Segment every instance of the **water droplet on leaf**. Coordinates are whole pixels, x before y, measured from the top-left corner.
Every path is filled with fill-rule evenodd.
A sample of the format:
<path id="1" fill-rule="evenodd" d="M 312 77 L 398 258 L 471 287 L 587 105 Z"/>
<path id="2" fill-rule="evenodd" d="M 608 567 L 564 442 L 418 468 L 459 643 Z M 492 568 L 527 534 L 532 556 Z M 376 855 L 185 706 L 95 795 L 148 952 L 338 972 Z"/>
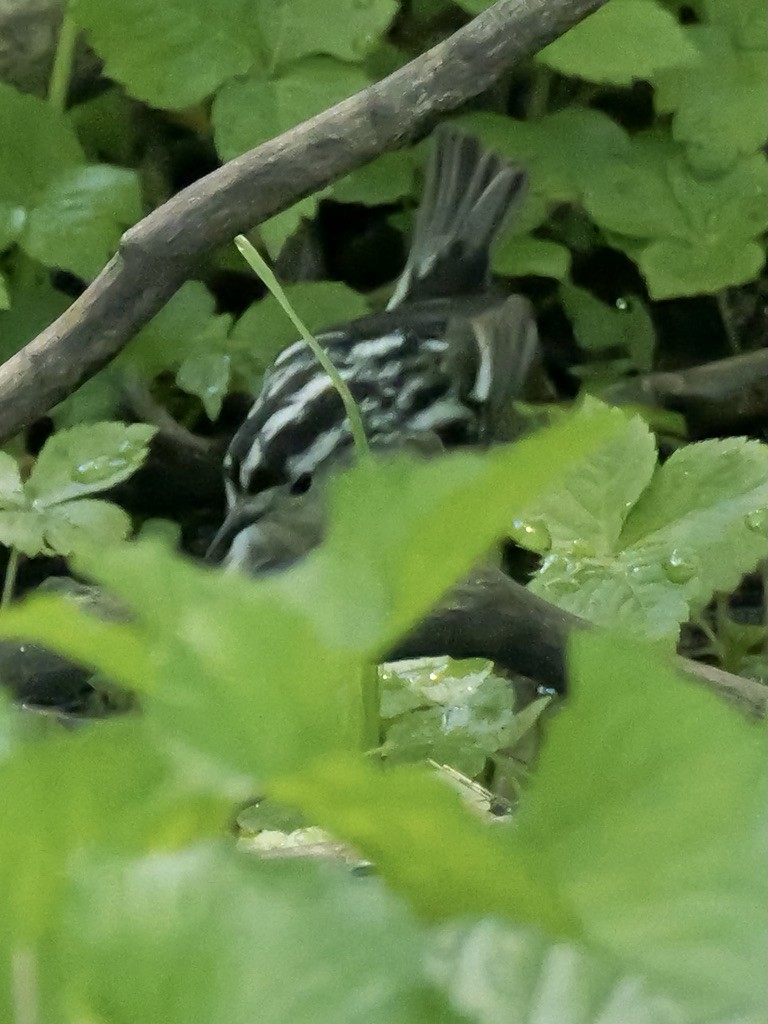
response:
<path id="1" fill-rule="evenodd" d="M 687 583 L 696 575 L 698 568 L 697 560 L 692 556 L 687 555 L 675 548 L 662 564 L 663 571 L 670 582 L 681 585 Z"/>
<path id="2" fill-rule="evenodd" d="M 629 301 L 625 297 L 621 297 L 615 300 L 615 308 L 621 311 L 627 311 L 630 307 Z"/>
<path id="3" fill-rule="evenodd" d="M 546 553 L 550 548 L 552 543 L 550 534 L 546 526 L 541 521 L 526 521 L 515 519 L 510 532 L 510 538 L 525 548 L 540 554 Z"/>
<path id="4" fill-rule="evenodd" d="M 768 535 L 768 509 L 757 509 L 750 512 L 745 516 L 745 524 L 750 531 L 760 534 Z"/>
<path id="5" fill-rule="evenodd" d="M 129 460 L 123 457 L 98 456 L 80 464 L 72 470 L 71 477 L 73 481 L 82 484 L 90 484 L 99 483 L 108 479 L 123 469 L 129 464 Z"/>
<path id="6" fill-rule="evenodd" d="M 585 559 L 595 556 L 595 550 L 594 545 L 585 539 L 582 538 L 571 541 L 566 545 L 564 553 L 568 557 L 576 559 Z"/>

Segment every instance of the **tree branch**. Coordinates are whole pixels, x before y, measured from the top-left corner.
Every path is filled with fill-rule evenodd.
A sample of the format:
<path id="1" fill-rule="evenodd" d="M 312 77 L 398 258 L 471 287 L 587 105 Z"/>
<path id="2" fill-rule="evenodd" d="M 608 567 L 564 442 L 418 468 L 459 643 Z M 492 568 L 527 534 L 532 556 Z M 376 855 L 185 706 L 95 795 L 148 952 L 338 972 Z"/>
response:
<path id="1" fill-rule="evenodd" d="M 443 42 L 378 83 L 227 164 L 181 192 L 124 234 L 116 255 L 77 301 L 53 324 L 0 368 L 0 441 L 9 438 L 60 401 L 111 360 L 195 270 L 203 255 L 382 153 L 395 148 L 429 128 L 438 115 L 454 109 L 490 86 L 508 67 L 544 47 L 604 2 L 600 0 L 501 0 Z"/>
<path id="2" fill-rule="evenodd" d="M 385 656 L 389 659 L 447 655 L 458 658 L 481 657 L 489 659 L 540 684 L 562 692 L 566 689 L 568 637 L 573 630 L 591 628 L 587 621 L 560 609 L 538 597 L 496 568 L 477 571 L 451 591 L 447 599 Z M 717 693 L 752 717 L 768 716 L 768 686 L 689 659 L 677 658 L 677 664 L 684 674 Z"/>
<path id="3" fill-rule="evenodd" d="M 656 372 L 619 382 L 603 393 L 603 400 L 617 405 L 634 403 L 660 406 L 685 415 L 695 435 L 700 427 L 708 433 L 738 430 L 749 424 L 762 422 L 768 415 L 768 348 L 710 362 L 684 370 Z"/>

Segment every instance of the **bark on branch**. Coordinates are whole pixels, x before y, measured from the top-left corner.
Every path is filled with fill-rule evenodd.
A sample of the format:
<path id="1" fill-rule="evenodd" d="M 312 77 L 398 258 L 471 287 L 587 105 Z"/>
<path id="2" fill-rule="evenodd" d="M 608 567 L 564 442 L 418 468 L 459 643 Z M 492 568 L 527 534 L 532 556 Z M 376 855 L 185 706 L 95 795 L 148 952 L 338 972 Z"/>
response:
<path id="1" fill-rule="evenodd" d="M 453 657 L 481 657 L 489 659 L 540 684 L 562 692 L 566 689 L 568 637 L 574 630 L 591 628 L 587 621 L 560 609 L 538 597 L 497 569 L 479 570 L 455 588 L 449 597 L 387 655 L 388 659 L 449 655 Z M 677 658 L 677 666 L 684 674 L 717 693 L 750 716 L 763 718 L 768 714 L 768 686 L 689 659 Z"/>
<path id="2" fill-rule="evenodd" d="M 81 297 L 53 324 L 0 368 L 0 442 L 10 437 L 60 401 L 111 360 L 195 270 L 203 255 L 387 150 L 391 150 L 428 129 L 439 114 L 452 110 L 489 87 L 508 67 L 544 47 L 604 2 L 600 0 L 501 0 L 443 42 L 378 83 L 226 165 L 176 195 L 123 235 L 119 250 Z"/>

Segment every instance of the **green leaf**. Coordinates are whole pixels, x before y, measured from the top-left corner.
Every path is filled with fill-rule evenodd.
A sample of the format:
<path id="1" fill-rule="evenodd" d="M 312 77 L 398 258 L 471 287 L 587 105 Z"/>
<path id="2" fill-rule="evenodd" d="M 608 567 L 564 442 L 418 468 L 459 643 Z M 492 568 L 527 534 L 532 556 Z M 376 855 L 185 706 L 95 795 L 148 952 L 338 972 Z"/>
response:
<path id="1" fill-rule="evenodd" d="M 513 837 L 555 882 L 556 891 L 579 916 L 586 941 L 682 1004 L 684 1021 L 739 1019 L 756 1023 L 764 1018 L 765 1004 L 762 964 L 768 933 L 764 823 L 766 800 L 765 734 L 713 695 L 685 682 L 657 661 L 646 648 L 617 642 L 615 637 L 586 633 L 574 636 L 571 656 L 573 693 L 567 709 L 552 722 L 534 781 L 524 798 Z"/>
<path id="2" fill-rule="evenodd" d="M 325 544 L 291 572 L 276 579 L 274 585 L 312 619 L 325 642 L 375 657 L 426 612 L 462 574 L 469 570 L 505 532 L 506 525 L 579 458 L 615 431 L 617 421 L 604 410 L 593 409 L 576 420 L 565 422 L 509 447 L 499 448 L 483 456 L 461 453 L 421 462 L 401 457 L 362 463 L 332 482 L 331 501 L 332 514 Z"/>
<path id="3" fill-rule="evenodd" d="M 768 223 L 768 180 L 765 156 L 758 154 L 741 159 L 724 175 L 702 178 L 692 173 L 676 148 L 659 139 L 645 136 L 635 139 L 630 157 L 596 164 L 590 180 L 585 180 L 584 200 L 587 210 L 604 229 L 625 237 L 626 248 L 645 274 L 652 298 L 716 291 L 732 284 L 741 284 L 757 275 L 762 264 L 755 241 Z M 614 244 L 622 245 L 621 238 L 614 238 Z"/>
<path id="4" fill-rule="evenodd" d="M 53 179 L 84 162 L 83 152 L 66 118 L 50 105 L 34 96 L 22 94 L 4 83 L 0 83 L 0 137 L 3 141 L 3 158 L 0 164 L 0 201 L 18 207 L 32 207 Z"/>
<path id="5" fill-rule="evenodd" d="M 652 319 L 645 305 L 638 298 L 620 299 L 613 308 L 600 301 L 590 292 L 565 282 L 560 289 L 560 297 L 565 312 L 573 326 L 574 334 L 580 346 L 588 352 L 598 352 L 614 348 L 622 349 L 631 356 L 634 366 L 639 370 L 647 372 L 651 369 L 656 338 Z"/>
<path id="6" fill-rule="evenodd" d="M 297 340 L 296 330 L 275 298 L 269 295 L 250 306 L 234 325 L 230 335 L 230 350 L 249 360 L 263 372 L 283 349 Z M 362 295 L 340 282 L 321 281 L 301 283 L 286 286 L 284 290 L 291 305 L 312 333 L 325 328 L 364 316 L 371 310 Z"/>
<path id="7" fill-rule="evenodd" d="M 624 437 L 592 458 L 559 492 L 553 492 L 529 511 L 532 521 L 542 523 L 552 539 L 551 551 L 530 586 L 533 591 L 563 608 L 600 624 L 624 628 L 653 639 L 672 638 L 676 625 L 704 606 L 716 591 L 730 591 L 768 552 L 762 510 L 768 507 L 768 450 L 761 444 L 740 439 L 701 442 L 677 451 L 650 477 L 655 459 L 647 429 L 635 419 L 628 424 Z M 642 434 L 645 465 L 638 471 L 636 464 Z M 602 501 L 604 522 L 594 522 Z"/>
<path id="8" fill-rule="evenodd" d="M 11 301 L 7 278 L 5 274 L 0 270 L 0 312 L 4 311 L 10 308 Z"/>
<path id="9" fill-rule="evenodd" d="M 30 214 L 19 243 L 25 251 L 45 265 L 65 269 L 88 281 L 95 277 L 115 251 L 122 232 L 140 218 L 142 212 L 138 178 L 134 171 L 101 164 L 74 168 L 52 180 Z"/>
<path id="10" fill-rule="evenodd" d="M 552 942 L 535 929 L 515 927 L 497 918 L 486 917 L 478 920 L 443 925 L 437 932 L 427 961 L 431 978 L 447 992 L 453 1006 L 477 1024 L 537 1024 L 544 1021 L 561 1021 L 570 1024 L 683 1024 L 691 1020 L 679 1006 L 654 989 L 645 979 L 621 969 L 610 956 L 602 955 L 574 943 Z"/>
<path id="11" fill-rule="evenodd" d="M 765 32 L 768 28 L 768 12 L 761 0 L 702 0 L 702 5 L 706 15 L 706 21 L 714 25 L 722 26 L 728 30 L 737 46 L 746 49 L 768 49 L 768 37 Z"/>
<path id="12" fill-rule="evenodd" d="M 61 555 L 69 556 L 84 544 L 109 544 L 125 539 L 131 531 L 131 519 L 123 509 L 111 502 L 95 499 L 83 499 L 63 502 L 38 514 L 45 517 L 46 522 L 43 528 L 44 546 Z"/>
<path id="13" fill-rule="evenodd" d="M 655 77 L 655 105 L 660 113 L 673 113 L 673 137 L 686 146 L 689 162 L 706 173 L 723 173 L 740 156 L 755 153 L 764 143 L 768 135 L 768 66 L 765 50 L 750 51 L 736 48 L 726 31 L 711 26 L 695 25 L 685 30 L 700 53 L 700 60 L 691 67 L 667 70 Z"/>
<path id="14" fill-rule="evenodd" d="M 4 451 L 0 451 L 0 509 L 13 509 L 25 505 L 25 497 L 17 460 Z"/>
<path id="15" fill-rule="evenodd" d="M 78 560 L 87 573 L 123 599 L 132 613 L 154 667 L 156 681 L 144 714 L 161 733 L 180 738 L 227 768 L 263 779 L 277 772 L 293 770 L 319 754 L 358 746 L 360 717 L 359 660 L 353 651 L 322 646 L 310 621 L 281 600 L 273 586 L 233 574 L 215 573 L 188 563 L 171 553 L 164 543 L 141 542 L 116 548 L 96 548 Z M 100 653 L 92 650 L 88 660 L 98 668 Z M 42 625 L 35 623 L 35 636 L 42 641 Z M 132 682 L 141 689 L 141 676 Z"/>
<path id="16" fill-rule="evenodd" d="M 540 52 L 539 59 L 562 74 L 576 76 L 592 81 L 626 85 L 640 79 L 651 79 L 657 70 L 694 64 L 699 54 L 672 13 L 653 0 L 612 0 Z"/>
<path id="17" fill-rule="evenodd" d="M 492 830 L 468 809 L 461 796 L 440 779 L 423 769 L 400 767 L 383 772 L 359 760 L 340 758 L 316 763 L 301 775 L 283 779 L 272 786 L 272 796 L 299 807 L 309 820 L 321 822 L 373 860 L 381 876 L 407 897 L 420 916 L 433 920 L 443 920 L 478 913 L 500 914 L 521 922 L 533 923 L 556 935 L 571 935 L 574 924 L 534 863 L 528 863 L 509 842 L 500 825 Z"/>
<path id="18" fill-rule="evenodd" d="M 56 290 L 46 283 L 13 294 L 11 308 L 6 311 L 0 311 L 0 357 L 3 361 L 16 353 L 54 321 L 67 309 L 71 302 L 71 298 Z"/>
<path id="19" fill-rule="evenodd" d="M 109 3 L 102 0 L 73 0 L 72 13 L 80 26 L 86 30 L 89 42 L 105 63 L 106 74 L 121 83 L 130 94 L 155 106 L 174 109 L 189 106 L 210 95 L 229 78 L 247 73 L 254 62 L 252 35 L 254 31 L 253 14 L 242 0 L 220 0 L 213 6 L 202 0 L 165 0 L 160 5 L 152 0 L 123 0 L 119 3 Z"/>
<path id="20" fill-rule="evenodd" d="M 611 164 L 631 153 L 631 142 L 624 130 L 604 113 L 589 109 L 572 107 L 530 122 L 519 121 L 505 116 L 483 112 L 462 115 L 454 119 L 454 123 L 477 137 L 484 145 L 513 161 L 520 162 L 530 174 L 531 193 L 516 223 L 520 232 L 529 231 L 544 219 L 546 211 L 539 221 L 532 221 L 526 212 L 536 198 L 559 203 L 576 201 L 580 196 L 584 181 L 588 181 L 596 165 Z"/>
<path id="21" fill-rule="evenodd" d="M 765 263 L 766 255 L 761 245 L 752 241 L 720 240 L 694 245 L 671 239 L 663 239 L 649 245 L 638 255 L 638 264 L 646 279 L 651 297 L 656 300 L 718 292 L 725 288 L 743 285 L 758 277 Z"/>
<path id="22" fill-rule="evenodd" d="M 522 236 L 507 234 L 495 248 L 493 256 L 493 269 L 496 273 L 509 276 L 525 276 L 529 275 L 553 278 L 561 281 L 567 279 L 570 270 L 571 258 L 569 250 L 564 246 L 554 242 L 529 236 Z"/>
<path id="23" fill-rule="evenodd" d="M 46 442 L 33 468 L 26 485 L 26 493 L 37 508 L 44 508 L 110 488 L 131 476 L 142 463 L 147 455 L 147 444 L 157 429 L 146 424 L 125 424 L 114 422 L 102 422 L 58 431 Z"/>
<path id="24" fill-rule="evenodd" d="M 312 0 L 262 0 L 259 21 L 263 38 L 270 52 L 270 67 L 288 64 L 313 54 L 327 54 L 345 61 L 355 62 L 364 59 L 386 30 L 400 7 L 396 0 L 335 0 L 334 4 L 322 9 Z"/>
<path id="25" fill-rule="evenodd" d="M 656 448 L 652 433 L 639 416 L 628 418 L 619 409 L 612 409 L 609 414 L 616 427 L 616 436 L 582 461 L 578 468 L 569 472 L 561 485 L 530 505 L 527 520 L 544 524 L 549 538 L 549 553 L 567 558 L 580 557 L 605 558 L 614 552 L 628 515 L 651 479 L 656 465 Z M 592 401 L 585 403 L 581 415 L 589 415 L 600 403 Z"/>
<path id="26" fill-rule="evenodd" d="M 38 642 L 55 650 L 77 663 L 97 670 L 112 681 L 143 693 L 152 691 L 155 672 L 146 643 L 139 629 L 135 625 L 101 620 L 67 599 L 47 594 L 36 594 L 4 611 L 0 620 L 0 636 L 12 638 L 22 638 Z"/>
<path id="27" fill-rule="evenodd" d="M 212 119 L 217 150 L 224 161 L 232 159 L 291 128 L 367 86 L 370 81 L 359 67 L 328 57 L 309 57 L 274 75 L 256 74 L 227 83 L 218 93 L 213 104 Z"/>
<path id="28" fill-rule="evenodd" d="M 63 867 L 94 842 L 127 850 L 173 849 L 194 837 L 217 832 L 226 820 L 225 800 L 191 773 L 184 774 L 151 742 L 145 726 L 136 719 L 102 724 L 97 730 L 87 730 L 41 743 L 21 745 L 0 767 L 0 784 L 5 795 L 3 810 L 5 827 L 0 838 L 0 890 L 4 910 L 0 930 L 0 949 L 6 962 L 12 949 L 32 944 L 55 929 L 69 873 Z"/>
<path id="29" fill-rule="evenodd" d="M 261 224 L 259 230 L 263 242 L 272 258 L 277 259 L 285 243 L 299 228 L 304 220 L 311 220 L 316 214 L 321 198 L 328 193 L 326 189 L 306 197 Z"/>
<path id="30" fill-rule="evenodd" d="M 4 203 L 0 197 L 0 254 L 15 244 L 23 229 L 26 217 L 24 208 Z"/>
<path id="31" fill-rule="evenodd" d="M 430 759 L 450 766 L 470 777 L 478 775 L 490 757 L 513 742 L 514 700 L 508 681 L 492 676 L 489 663 L 482 663 L 479 669 L 448 661 L 440 667 L 431 658 L 406 672 L 396 664 L 382 678 L 382 717 L 396 718 L 386 727 L 383 753 L 389 763 L 413 763 Z M 402 710 L 396 711 L 398 701 Z"/>
<path id="32" fill-rule="evenodd" d="M 401 150 L 396 152 L 386 153 L 341 179 L 332 186 L 330 196 L 337 202 L 376 205 L 393 203 L 412 193 L 414 186 L 414 166 L 411 151 Z"/>
<path id="33" fill-rule="evenodd" d="M 180 388 L 188 393 L 199 397 L 210 420 L 214 421 L 218 418 L 223 401 L 228 392 L 231 375 L 231 357 L 224 352 L 201 352 L 187 358 L 181 365 L 176 376 L 176 382 Z"/>
<path id="34" fill-rule="evenodd" d="M 90 163 L 105 160 L 112 164 L 129 165 L 134 164 L 139 141 L 139 122 L 137 106 L 116 84 L 91 99 L 76 104 L 68 110 L 68 116 Z"/>
<path id="35" fill-rule="evenodd" d="M 102 543 L 112 543 L 124 539 L 130 531 L 131 523 L 129 516 L 118 506 L 105 501 L 87 499 L 79 501 L 66 502 L 50 507 L 34 508 L 11 512 L 0 511 L 0 541 L 8 546 L 13 546 L 31 558 L 40 553 L 70 556 L 85 544 Z"/>
<path id="36" fill-rule="evenodd" d="M 165 371 L 177 371 L 188 358 L 210 352 L 227 353 L 227 337 L 233 319 L 227 315 L 216 315 L 216 300 L 201 282 L 192 281 L 185 283 L 163 308 L 124 350 L 115 365 L 129 369 L 148 381 Z"/>
<path id="37" fill-rule="evenodd" d="M 291 128 L 366 87 L 371 82 L 360 66 L 344 63 L 331 57 L 308 57 L 273 75 L 256 74 L 230 82 L 219 91 L 213 104 L 212 119 L 217 150 L 224 160 L 232 159 Z M 265 223 L 260 229 L 271 252 L 278 253 L 284 242 L 297 228 L 302 216 L 313 217 L 320 193 L 305 199 Z"/>
<path id="38" fill-rule="evenodd" d="M 222 844 L 206 843 L 176 854 L 161 853 L 138 860 L 93 860 L 80 872 L 68 919 L 71 930 L 60 937 L 69 963 L 65 970 L 81 1016 L 95 1019 L 107 1006 L 113 1021 L 129 1021 L 139 1012 L 145 1024 L 186 1024 L 190 1021 L 231 1022 L 262 1021 L 272 1024 L 333 1024 L 356 1021 L 389 1024 L 460 1024 L 425 979 L 422 965 L 424 933 L 411 914 L 374 879 L 360 879 L 313 864 L 270 864 L 236 856 Z M 164 964 L 164 984 L 158 985 L 157 963 Z"/>

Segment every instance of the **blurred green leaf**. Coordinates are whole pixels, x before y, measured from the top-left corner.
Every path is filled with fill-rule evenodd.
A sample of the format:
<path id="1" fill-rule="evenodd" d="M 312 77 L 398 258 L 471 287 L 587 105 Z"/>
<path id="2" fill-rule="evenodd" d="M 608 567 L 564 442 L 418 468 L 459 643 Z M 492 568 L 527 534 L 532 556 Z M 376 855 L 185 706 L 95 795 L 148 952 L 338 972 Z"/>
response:
<path id="1" fill-rule="evenodd" d="M 339 758 L 315 763 L 303 774 L 279 780 L 272 788 L 275 797 L 298 806 L 310 820 L 322 822 L 373 860 L 381 876 L 407 897 L 418 913 L 430 920 L 443 920 L 478 913 L 500 914 L 521 922 L 533 923 L 552 934 L 574 935 L 575 924 L 536 864 L 527 862 L 524 851 L 517 852 L 501 824 L 492 829 L 468 809 L 460 794 L 425 769 L 406 767 L 379 770 L 359 760 Z"/>
<path id="2" fill-rule="evenodd" d="M 631 85 L 634 80 L 651 79 L 657 70 L 696 64 L 698 52 L 673 14 L 654 0 L 612 0 L 539 52 L 538 59 L 563 74 L 576 76 L 595 82 L 607 82 L 619 85 Z"/>
<path id="3" fill-rule="evenodd" d="M 552 722 L 535 778 L 524 799 L 513 838 L 543 870 L 556 878 L 556 890 L 579 917 L 587 944 L 608 953 L 630 973 L 644 977 L 654 989 L 679 1001 L 684 1021 L 736 1019 L 757 1023 L 764 1018 L 766 996 L 761 965 L 768 936 L 768 895 L 764 870 L 766 785 L 765 731 L 738 715 L 720 699 L 679 678 L 642 647 L 617 642 L 615 637 L 585 633 L 574 636 L 571 656 L 573 693 L 567 709 Z"/>
<path id="4" fill-rule="evenodd" d="M 695 25 L 685 29 L 700 54 L 700 60 L 690 67 L 667 70 L 655 76 L 655 105 L 660 114 L 674 114 L 672 127 L 673 137 L 686 146 L 689 161 L 705 173 L 724 173 L 739 157 L 757 152 L 768 136 L 768 62 L 765 50 L 739 49 L 725 31 L 709 25 Z M 758 43 L 760 36 L 755 36 L 753 45 Z M 768 37 L 763 34 L 763 48 Z"/>
<path id="5" fill-rule="evenodd" d="M 330 197 L 337 202 L 354 203 L 369 205 L 389 204 L 411 194 L 414 187 L 414 163 L 410 150 L 401 150 L 384 154 L 336 182 L 331 187 Z"/>
<path id="6" fill-rule="evenodd" d="M 25 251 L 45 265 L 65 269 L 88 281 L 95 277 L 115 251 L 120 237 L 124 230 L 140 219 L 142 212 L 138 179 L 134 171 L 100 164 L 73 168 L 51 181 L 31 211 L 19 243 Z"/>
<path id="7" fill-rule="evenodd" d="M 213 105 L 212 117 L 217 150 L 223 159 L 229 160 L 282 133 L 370 84 L 365 74 L 359 67 L 328 57 L 309 57 L 274 75 L 256 74 L 227 83 L 218 93 Z"/>
<path id="8" fill-rule="evenodd" d="M 571 258 L 569 250 L 564 246 L 552 241 L 533 237 L 507 234 L 494 249 L 492 266 L 495 273 L 511 276 L 539 276 L 564 281 L 570 272 Z"/>
<path id="9" fill-rule="evenodd" d="M 191 773 L 186 776 L 151 742 L 144 726 L 136 720 L 105 724 L 99 729 L 17 747 L 0 767 L 0 781 L 4 794 L 4 827 L 0 844 L 0 886 L 4 910 L 0 927 L 0 944 L 6 960 L 9 948 L 33 942 L 54 928 L 73 856 L 94 842 L 126 851 L 171 848 L 220 829 L 225 822 L 227 793 L 223 797 Z"/>
<path id="10" fill-rule="evenodd" d="M 18 351 L 47 327 L 70 305 L 72 299 L 47 284 L 38 284 L 19 292 L 11 289 L 11 307 L 6 311 L 0 311 L 0 359 L 5 360 Z"/>
<path id="11" fill-rule="evenodd" d="M 106 74 L 121 83 L 130 94 L 154 106 L 175 109 L 189 106 L 206 98 L 228 79 L 248 72 L 255 60 L 253 11 L 240 0 L 218 0 L 214 7 L 202 0 L 166 0 L 159 4 L 153 0 L 122 0 L 118 3 L 101 0 L 72 0 L 72 15 L 86 32 L 90 44 L 105 62 Z"/>
<path id="12" fill-rule="evenodd" d="M 291 572 L 275 579 L 274 586 L 309 617 L 326 643 L 369 656 L 379 654 L 432 606 L 459 577 L 470 569 L 505 532 L 505 527 L 572 465 L 615 431 L 617 422 L 605 409 L 593 409 L 577 419 L 570 420 L 510 446 L 479 455 L 460 453 L 421 462 L 401 457 L 359 464 L 332 482 L 332 514 L 325 544 Z M 371 531 L 370 522 L 377 522 L 377 531 Z"/>
<path id="13" fill-rule="evenodd" d="M 497 918 L 486 917 L 465 922 L 447 923 L 436 932 L 428 960 L 430 976 L 447 991 L 453 1006 L 477 1024 L 536 1024 L 553 1021 L 576 1024 L 692 1024 L 694 1019 L 640 976 L 625 972 L 611 957 L 574 943 L 554 942 L 532 928 L 515 927 Z"/>
<path id="14" fill-rule="evenodd" d="M 596 298 L 591 292 L 569 283 L 563 283 L 560 288 L 560 298 L 565 312 L 572 324 L 575 336 L 580 346 L 589 353 L 615 348 L 620 349 L 630 356 L 636 369 L 646 372 L 652 368 L 654 350 L 656 339 L 653 321 L 646 307 L 639 298 L 619 299 L 613 308 Z"/>
<path id="15" fill-rule="evenodd" d="M 23 208 L 34 206 L 47 187 L 60 175 L 84 163 L 84 154 L 66 118 L 50 105 L 34 96 L 22 94 L 4 83 L 0 83 L 0 137 L 3 141 L 3 158 L 0 164 L 0 202 Z"/>
<path id="16" fill-rule="evenodd" d="M 379 1024 L 459 1024 L 437 991 L 427 983 L 422 965 L 425 936 L 402 903 L 387 893 L 376 879 L 361 879 L 311 864 L 262 864 L 211 843 L 181 852 L 155 855 L 131 862 L 126 859 L 91 863 L 83 873 L 67 916 L 70 930 L 64 940 L 74 999 L 82 1015 L 104 1015 L 117 1022 L 133 1020 L 139 1006 L 144 1024 L 186 1024 L 191 1020 L 230 1024 L 260 1020 L 274 1024 L 333 1024 L 363 1021 Z M 165 966 L 161 985 L 156 971 L 159 962 Z"/>
<path id="17" fill-rule="evenodd" d="M 288 64 L 313 54 L 328 54 L 344 61 L 354 62 L 362 60 L 385 32 L 400 7 L 397 0 L 337 0 L 330 6 L 320 8 L 314 0 L 260 0 L 259 20 L 262 35 L 270 54 L 269 64 L 272 68 Z"/>

